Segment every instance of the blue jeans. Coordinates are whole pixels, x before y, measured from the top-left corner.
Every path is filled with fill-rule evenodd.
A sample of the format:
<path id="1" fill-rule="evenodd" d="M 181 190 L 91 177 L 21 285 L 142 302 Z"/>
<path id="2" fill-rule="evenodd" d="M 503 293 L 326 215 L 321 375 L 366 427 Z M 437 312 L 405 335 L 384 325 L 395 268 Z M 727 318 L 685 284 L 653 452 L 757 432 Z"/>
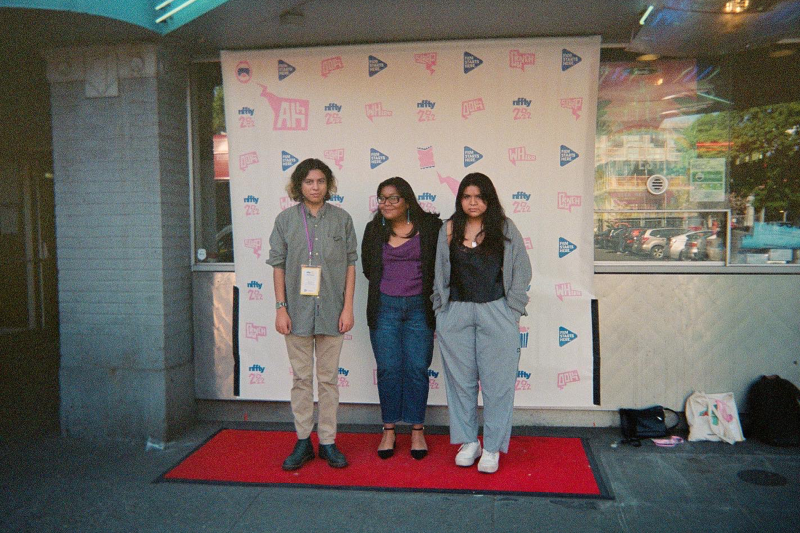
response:
<path id="1" fill-rule="evenodd" d="M 402 420 L 411 424 L 423 424 L 424 420 L 429 389 L 428 369 L 431 363 L 433 351 L 433 330 L 427 325 L 424 296 L 397 297 L 380 294 L 380 308 L 375 329 L 370 329 L 370 337 L 377 365 L 377 381 L 383 422 L 391 424 Z"/>

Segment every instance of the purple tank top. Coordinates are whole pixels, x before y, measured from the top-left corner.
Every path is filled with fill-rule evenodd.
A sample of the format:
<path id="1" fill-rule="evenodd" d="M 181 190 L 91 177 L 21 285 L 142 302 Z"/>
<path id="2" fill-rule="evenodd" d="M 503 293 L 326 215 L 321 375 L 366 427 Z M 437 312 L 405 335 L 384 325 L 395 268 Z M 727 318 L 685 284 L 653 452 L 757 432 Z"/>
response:
<path id="1" fill-rule="evenodd" d="M 381 292 L 390 296 L 413 296 L 422 294 L 422 275 L 420 238 L 419 233 L 396 248 L 384 243 L 382 252 L 383 262 L 383 273 L 380 286 Z"/>

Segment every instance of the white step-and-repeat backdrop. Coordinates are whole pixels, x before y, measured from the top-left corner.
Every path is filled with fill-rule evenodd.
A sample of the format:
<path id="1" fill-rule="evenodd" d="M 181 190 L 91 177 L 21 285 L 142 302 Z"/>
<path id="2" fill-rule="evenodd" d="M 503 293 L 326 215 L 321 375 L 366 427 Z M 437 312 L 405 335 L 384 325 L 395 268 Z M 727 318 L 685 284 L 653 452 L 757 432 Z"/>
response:
<path id="1" fill-rule="evenodd" d="M 284 189 L 296 163 L 313 156 L 329 163 L 338 181 L 338 192 L 330 201 L 351 213 L 360 242 L 365 226 L 376 208 L 376 187 L 382 180 L 399 175 L 410 182 L 423 208 L 451 216 L 458 184 L 465 174 L 478 170 L 494 181 L 507 215 L 518 225 L 528 246 L 534 272 L 527 315 L 520 322 L 521 357 L 517 383 L 516 406 L 585 406 L 593 404 L 594 374 L 592 319 L 594 142 L 600 38 L 535 39 L 412 43 L 338 47 L 222 52 L 227 133 L 229 138 L 231 189 L 238 312 L 238 392 L 241 399 L 288 400 L 292 378 L 283 338 L 274 329 L 274 298 L 271 267 L 265 264 L 273 221 L 279 212 L 293 205 Z M 377 404 L 376 370 L 366 323 L 366 282 L 358 262 L 355 305 L 356 327 L 346 335 L 340 363 L 340 401 Z M 430 405 L 446 405 L 442 366 L 437 347 L 430 372 Z"/>

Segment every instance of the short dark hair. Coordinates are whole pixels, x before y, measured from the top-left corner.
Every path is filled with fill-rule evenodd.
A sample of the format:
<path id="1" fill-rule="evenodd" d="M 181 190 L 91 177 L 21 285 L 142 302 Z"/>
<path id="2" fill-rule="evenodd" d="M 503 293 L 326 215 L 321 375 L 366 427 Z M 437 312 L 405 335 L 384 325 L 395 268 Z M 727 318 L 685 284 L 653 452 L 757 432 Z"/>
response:
<path id="1" fill-rule="evenodd" d="M 298 202 L 302 201 L 302 182 L 312 170 L 318 170 L 322 172 L 326 179 L 327 191 L 323 200 L 328 201 L 331 197 L 337 191 L 336 180 L 330 167 L 319 159 L 312 158 L 308 158 L 297 165 L 291 175 L 290 180 L 286 187 L 286 191 L 291 199 Z"/>

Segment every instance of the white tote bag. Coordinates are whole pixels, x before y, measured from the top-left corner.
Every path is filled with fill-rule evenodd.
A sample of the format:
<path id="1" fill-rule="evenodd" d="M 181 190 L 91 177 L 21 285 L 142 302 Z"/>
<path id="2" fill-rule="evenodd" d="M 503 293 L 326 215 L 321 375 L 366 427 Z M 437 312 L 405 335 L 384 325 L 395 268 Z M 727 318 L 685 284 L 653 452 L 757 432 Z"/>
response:
<path id="1" fill-rule="evenodd" d="M 723 441 L 731 444 L 745 440 L 742 431 L 738 413 L 732 392 L 725 393 L 707 394 L 703 392 L 695 392 L 686 400 L 685 413 L 690 430 L 689 441 Z"/>

